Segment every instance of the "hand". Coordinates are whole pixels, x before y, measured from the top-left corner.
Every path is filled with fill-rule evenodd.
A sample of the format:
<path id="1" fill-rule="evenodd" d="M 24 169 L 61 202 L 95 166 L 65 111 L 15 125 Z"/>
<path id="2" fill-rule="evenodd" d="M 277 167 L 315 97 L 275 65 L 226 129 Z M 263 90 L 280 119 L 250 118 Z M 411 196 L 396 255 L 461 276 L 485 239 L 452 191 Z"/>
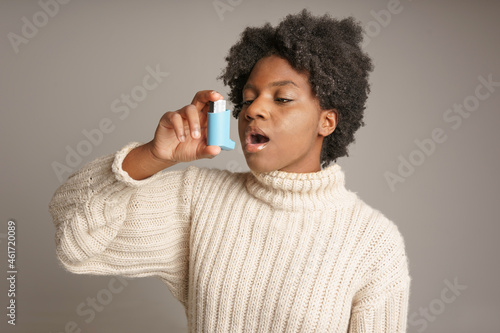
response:
<path id="1" fill-rule="evenodd" d="M 219 154 L 222 149 L 218 146 L 207 146 L 207 114 L 209 107 L 209 101 L 223 100 L 223 96 L 212 90 L 204 90 L 196 93 L 191 103 L 176 111 L 166 112 L 160 120 L 156 130 L 154 139 L 148 144 L 152 154 L 155 158 L 162 162 L 187 162 L 204 158 L 212 158 Z"/>

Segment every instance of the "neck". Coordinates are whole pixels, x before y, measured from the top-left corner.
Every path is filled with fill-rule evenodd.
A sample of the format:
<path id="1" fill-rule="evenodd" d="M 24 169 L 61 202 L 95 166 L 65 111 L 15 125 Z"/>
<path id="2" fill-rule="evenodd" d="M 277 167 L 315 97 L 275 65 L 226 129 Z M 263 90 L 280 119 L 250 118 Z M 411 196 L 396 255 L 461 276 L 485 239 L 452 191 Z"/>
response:
<path id="1" fill-rule="evenodd" d="M 290 173 L 312 173 L 321 171 L 321 163 L 320 159 L 323 140 L 323 136 L 319 135 L 318 134 L 317 138 L 308 150 L 308 154 L 309 158 L 302 159 L 302 163 L 299 165 L 291 165 L 281 169 L 278 171 L 282 171 Z"/>
<path id="2" fill-rule="evenodd" d="M 277 170 L 269 172 L 259 172 L 251 171 L 248 176 L 246 183 L 247 190 L 255 197 L 260 200 L 265 202 L 278 209 L 291 210 L 308 210 L 329 209 L 336 205 L 340 205 L 345 204 L 353 199 L 354 194 L 345 188 L 345 176 L 339 164 L 334 164 L 322 170 L 315 172 L 301 173 L 289 172 L 281 170 Z"/>

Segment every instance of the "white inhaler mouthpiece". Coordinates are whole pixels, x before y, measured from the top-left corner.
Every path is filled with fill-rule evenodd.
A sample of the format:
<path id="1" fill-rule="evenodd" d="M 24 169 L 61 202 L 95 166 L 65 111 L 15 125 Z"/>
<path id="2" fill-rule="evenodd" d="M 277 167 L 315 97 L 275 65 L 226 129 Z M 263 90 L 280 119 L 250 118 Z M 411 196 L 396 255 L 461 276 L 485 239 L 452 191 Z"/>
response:
<path id="1" fill-rule="evenodd" d="M 226 109 L 226 100 L 219 100 L 214 102 L 209 102 L 208 122 L 207 135 L 207 144 L 220 146 L 222 150 L 233 150 L 235 146 L 235 142 L 230 139 L 230 110 Z"/>

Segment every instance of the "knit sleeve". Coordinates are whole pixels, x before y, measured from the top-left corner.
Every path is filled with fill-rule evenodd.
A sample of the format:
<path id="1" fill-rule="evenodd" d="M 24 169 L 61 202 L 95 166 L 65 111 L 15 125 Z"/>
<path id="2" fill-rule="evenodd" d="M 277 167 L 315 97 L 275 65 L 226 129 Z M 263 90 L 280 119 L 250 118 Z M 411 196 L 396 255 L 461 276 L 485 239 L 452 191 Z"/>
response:
<path id="1" fill-rule="evenodd" d="M 406 333 L 411 278 L 409 274 L 409 267 L 404 245 L 404 241 L 396 226 L 391 224 L 391 231 L 386 237 L 381 239 L 384 243 L 384 247 L 381 256 L 378 256 L 370 270 L 368 281 L 359 291 L 354 298 L 351 314 L 349 329 L 349 333 Z"/>
<path id="2" fill-rule="evenodd" d="M 69 177 L 67 181 L 58 188 L 50 201 L 49 208 L 56 230 L 55 239 L 57 256 L 62 266 L 68 271 L 79 274 L 110 275 L 122 275 L 128 277 L 156 276 L 165 282 L 172 293 L 183 305 L 187 299 L 188 264 L 190 223 L 190 204 L 192 197 L 193 184 L 199 169 L 191 166 L 184 170 L 162 171 L 144 180 L 137 181 L 131 178 L 121 167 L 123 160 L 129 151 L 140 143 L 130 143 L 115 154 L 108 155 L 94 160 Z"/>

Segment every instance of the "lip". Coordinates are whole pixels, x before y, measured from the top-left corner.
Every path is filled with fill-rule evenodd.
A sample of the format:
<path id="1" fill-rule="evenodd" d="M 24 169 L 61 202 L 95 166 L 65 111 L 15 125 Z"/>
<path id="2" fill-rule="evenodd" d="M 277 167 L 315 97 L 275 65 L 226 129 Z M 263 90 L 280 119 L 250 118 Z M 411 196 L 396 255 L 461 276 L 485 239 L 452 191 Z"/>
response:
<path id="1" fill-rule="evenodd" d="M 264 143 L 252 143 L 251 140 L 251 135 L 255 134 L 259 134 L 265 136 L 269 139 L 269 137 L 263 130 L 256 126 L 250 126 L 246 128 L 245 133 L 245 151 L 250 153 L 254 153 L 262 150 L 267 146 L 270 141 L 270 140 Z"/>
<path id="2" fill-rule="evenodd" d="M 266 147 L 269 142 L 269 141 L 267 142 L 258 144 L 246 143 L 245 147 L 245 151 L 249 153 L 254 153 L 260 151 Z"/>

